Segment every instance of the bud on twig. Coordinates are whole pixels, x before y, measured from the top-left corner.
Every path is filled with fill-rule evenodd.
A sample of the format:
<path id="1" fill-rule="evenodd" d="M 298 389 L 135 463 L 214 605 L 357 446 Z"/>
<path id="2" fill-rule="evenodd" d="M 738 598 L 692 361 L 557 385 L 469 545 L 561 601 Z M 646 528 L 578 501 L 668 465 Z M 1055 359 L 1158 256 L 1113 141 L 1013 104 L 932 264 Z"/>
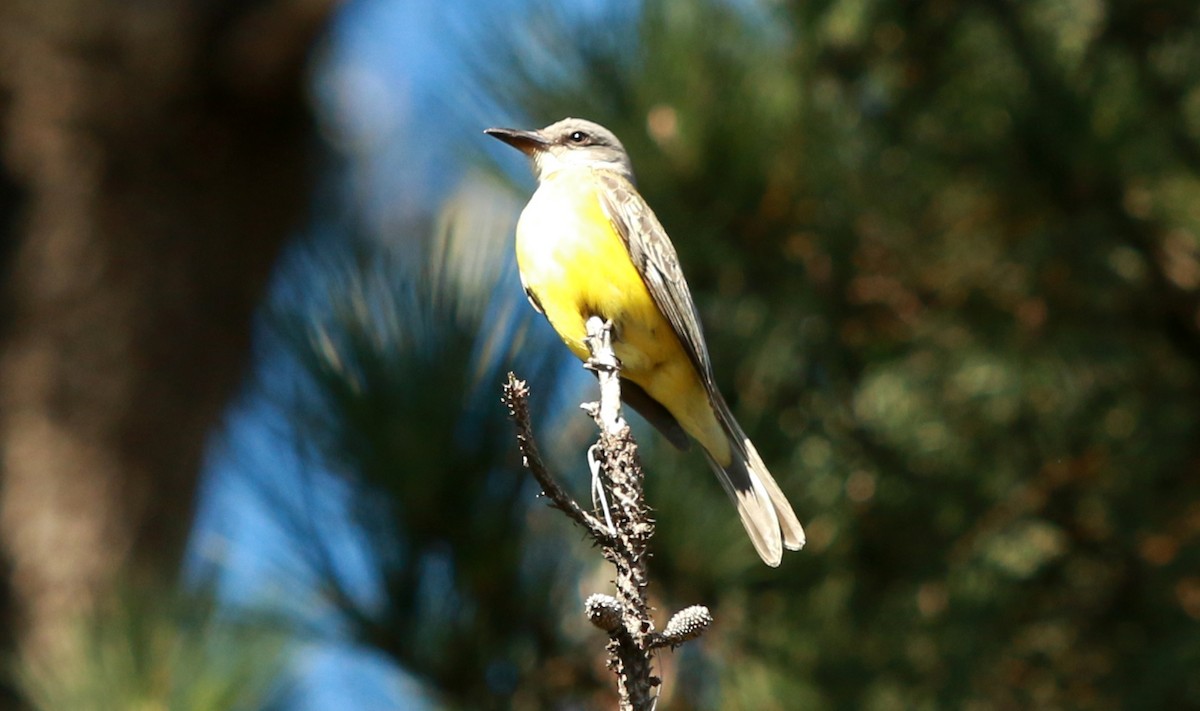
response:
<path id="1" fill-rule="evenodd" d="M 698 637 L 713 623 L 712 615 L 706 607 L 701 605 L 694 605 L 677 612 L 669 621 L 665 629 L 652 643 L 652 647 L 661 647 L 665 646 L 673 648 Z"/>
<path id="2" fill-rule="evenodd" d="M 585 602 L 585 614 L 591 623 L 605 632 L 613 633 L 621 628 L 623 609 L 620 603 L 616 598 L 605 594 L 592 594 Z"/>

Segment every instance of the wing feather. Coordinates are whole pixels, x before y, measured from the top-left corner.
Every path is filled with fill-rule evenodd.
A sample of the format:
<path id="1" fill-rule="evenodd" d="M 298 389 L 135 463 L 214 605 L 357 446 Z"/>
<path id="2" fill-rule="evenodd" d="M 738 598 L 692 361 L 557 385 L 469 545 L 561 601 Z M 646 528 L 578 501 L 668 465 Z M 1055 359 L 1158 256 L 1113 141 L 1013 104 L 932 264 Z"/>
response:
<path id="1" fill-rule="evenodd" d="M 655 304 L 668 320 L 710 393 L 716 392 L 711 363 L 700 325 L 699 317 L 681 268 L 677 254 L 664 229 L 651 209 L 629 181 L 613 172 L 597 171 L 605 189 L 600 192 L 601 206 L 625 244 Z"/>

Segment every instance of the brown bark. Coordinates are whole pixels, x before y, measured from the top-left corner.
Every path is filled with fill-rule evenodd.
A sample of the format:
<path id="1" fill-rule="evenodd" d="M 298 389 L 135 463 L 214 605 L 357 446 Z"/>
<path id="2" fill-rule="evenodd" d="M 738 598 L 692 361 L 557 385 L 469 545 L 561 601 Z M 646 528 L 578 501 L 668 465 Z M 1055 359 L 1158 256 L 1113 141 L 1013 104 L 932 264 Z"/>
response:
<path id="1" fill-rule="evenodd" d="M 247 361 L 250 321 L 274 258 L 290 230 L 298 226 L 308 195 L 309 146 L 314 142 L 302 87 L 304 60 L 333 0 L 187 2 L 183 0 L 0 0 L 0 155 L 11 214 L 0 217 L 6 267 L 0 337 L 0 536 L 6 561 L 9 605 L 0 632 L 25 652 L 48 653 L 61 645 L 65 621 L 90 607 L 118 578 L 136 583 L 173 577 L 188 532 L 204 442 Z"/>

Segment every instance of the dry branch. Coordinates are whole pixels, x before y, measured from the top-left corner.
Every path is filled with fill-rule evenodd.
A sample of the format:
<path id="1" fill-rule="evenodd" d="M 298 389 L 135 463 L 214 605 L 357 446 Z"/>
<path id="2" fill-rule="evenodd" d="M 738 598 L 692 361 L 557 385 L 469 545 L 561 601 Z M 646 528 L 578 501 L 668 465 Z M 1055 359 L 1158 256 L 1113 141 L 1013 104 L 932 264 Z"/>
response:
<path id="1" fill-rule="evenodd" d="M 584 366 L 596 373 L 600 388 L 600 401 L 583 405 L 599 426 L 600 435 L 592 451 L 600 491 L 608 502 L 605 519 L 585 510 L 567 494 L 541 460 L 529 419 L 527 401 L 529 394 L 526 384 L 510 373 L 504 388 L 504 400 L 517 426 L 519 447 L 525 464 L 553 505 L 585 529 L 614 568 L 616 595 L 594 594 L 585 602 L 585 614 L 591 622 L 609 635 L 608 666 L 617 676 L 621 711 L 650 711 L 655 705 L 654 691 L 661 681 L 652 675 L 653 650 L 665 647 L 673 648 L 700 635 L 713 621 L 706 607 L 692 606 L 674 615 L 662 633 L 656 633 L 647 598 L 649 546 L 655 526 L 644 498 L 643 473 L 635 442 L 620 410 L 620 364 L 612 348 L 612 325 L 594 317 L 588 321 L 588 344 L 591 356 Z"/>

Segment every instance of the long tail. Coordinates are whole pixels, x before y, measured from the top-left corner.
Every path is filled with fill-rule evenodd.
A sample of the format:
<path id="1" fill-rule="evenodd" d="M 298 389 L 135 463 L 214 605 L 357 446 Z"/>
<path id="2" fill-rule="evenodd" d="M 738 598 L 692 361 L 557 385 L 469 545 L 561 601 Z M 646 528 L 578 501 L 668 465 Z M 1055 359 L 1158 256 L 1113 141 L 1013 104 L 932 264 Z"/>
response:
<path id="1" fill-rule="evenodd" d="M 743 524 L 756 550 L 765 563 L 773 567 L 778 566 L 782 558 L 783 549 L 798 550 L 805 544 L 805 533 L 791 506 L 719 393 L 713 393 L 711 398 L 719 420 L 728 437 L 731 453 L 731 462 L 726 466 L 722 466 L 708 454 L 708 460 L 722 485 L 736 506 Z"/>

